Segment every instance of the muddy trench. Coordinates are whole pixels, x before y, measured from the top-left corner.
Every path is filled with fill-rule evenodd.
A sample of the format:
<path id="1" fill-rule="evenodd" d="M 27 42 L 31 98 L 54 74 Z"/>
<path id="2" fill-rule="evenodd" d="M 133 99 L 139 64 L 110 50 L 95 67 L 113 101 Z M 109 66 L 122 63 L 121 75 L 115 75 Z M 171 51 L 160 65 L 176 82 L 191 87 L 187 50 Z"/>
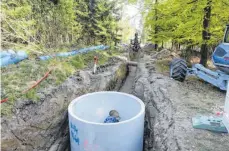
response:
<path id="1" fill-rule="evenodd" d="M 144 103 L 146 107 L 145 121 L 144 140 L 143 151 L 165 151 L 167 150 L 172 151 L 181 150 L 181 149 L 177 141 L 177 139 L 174 135 L 174 120 L 173 118 L 175 109 L 173 106 L 172 102 L 169 97 L 166 89 L 167 85 L 164 84 L 164 79 L 162 75 L 158 74 L 155 68 L 155 62 L 146 56 L 145 58 L 138 59 L 138 66 L 136 67 L 132 66 L 128 66 L 129 70 L 128 76 L 122 86 L 119 91 L 122 92 L 132 94 L 136 96 L 141 99 Z"/>
<path id="2" fill-rule="evenodd" d="M 189 83 L 179 83 L 169 78 L 169 76 L 163 75 L 156 70 L 155 59 L 147 55 L 145 55 L 137 60 L 139 66 L 128 66 L 125 64 L 120 65 L 114 70 L 115 72 L 114 76 L 108 80 L 107 84 L 99 90 L 118 91 L 135 95 L 143 101 L 146 107 L 144 138 L 144 146 L 143 151 L 168 151 L 191 150 L 203 150 L 211 148 L 212 144 L 218 144 L 219 146 L 218 150 L 223 151 L 228 149 L 223 144 L 227 143 L 228 137 L 224 136 L 220 136 L 204 131 L 193 130 L 191 123 L 190 116 L 195 116 L 198 112 L 198 110 L 194 110 L 190 106 L 193 102 L 193 98 L 197 98 L 201 97 L 205 100 L 200 94 L 199 91 L 203 91 L 202 93 L 209 90 L 207 85 L 203 84 L 203 88 L 196 91 L 190 92 L 190 89 L 197 89 L 196 86 L 200 84 L 193 85 Z M 49 150 L 52 151 L 56 151 L 69 150 L 68 122 L 67 113 L 64 118 L 64 121 L 60 129 L 62 130 L 55 142 Z M 186 102 L 187 93 L 190 100 L 190 102 Z M 204 103 L 202 106 L 204 110 L 206 110 L 206 106 Z M 217 143 L 216 139 L 220 139 L 221 143 Z M 206 99 L 206 103 L 209 104 L 209 99 Z M 208 142 L 207 145 L 202 146 L 205 142 Z M 210 96 L 215 96 L 216 93 Z M 190 111 L 193 114 L 189 115 Z M 184 91 L 182 94 L 180 90 Z M 198 103 L 197 107 L 201 105 Z M 219 95 L 219 98 L 223 95 Z M 192 110 L 188 110 L 190 107 Z M 196 137 L 200 137 L 197 140 Z M 223 103 L 224 99 L 222 99 Z"/>
<path id="3" fill-rule="evenodd" d="M 21 150 L 27 150 L 38 151 L 42 150 L 53 151 L 66 151 L 70 150 L 70 143 L 68 131 L 68 119 L 67 108 L 70 101 L 77 97 L 87 93 L 98 91 L 119 91 L 135 95 L 143 101 L 146 107 L 144 141 L 144 147 L 143 151 L 168 151 L 191 150 L 202 150 L 207 149 L 211 150 L 212 144 L 218 145 L 216 151 L 227 151 L 228 140 L 228 136 L 212 134 L 206 131 L 193 130 L 191 122 L 191 117 L 202 111 L 210 113 L 212 104 L 223 105 L 224 101 L 224 94 L 214 90 L 212 87 L 203 83 L 192 84 L 192 80 L 182 83 L 170 79 L 169 76 L 159 73 L 156 68 L 156 60 L 151 56 L 146 55 L 138 60 L 138 66 L 128 66 L 119 60 L 114 60 L 110 63 L 100 67 L 97 74 L 92 74 L 90 69 L 82 70 L 69 77 L 61 86 L 49 88 L 40 92 L 41 101 L 36 103 L 29 100 L 21 100 L 16 103 L 12 118 L 3 117 L 1 122 L 2 126 L 2 151 Z M 201 97 L 201 101 L 193 101 L 193 99 L 197 100 Z M 208 93 L 209 97 L 204 94 Z M 216 103 L 220 99 L 220 103 Z M 205 108 L 209 107 L 209 111 Z"/>
<path id="4" fill-rule="evenodd" d="M 104 90 L 107 91 L 119 91 L 125 89 L 129 90 L 133 88 L 132 87 L 126 86 L 126 82 L 129 81 L 133 82 L 132 78 L 135 73 L 134 71 L 133 73 L 133 69 L 136 69 L 136 67 L 130 67 L 126 64 L 121 64 L 123 65 L 120 65 L 116 72 L 116 76 L 111 79 Z M 66 113 L 63 123 L 64 123 L 61 128 L 64 133 L 62 133 L 57 137 L 59 137 L 55 142 L 50 148 L 49 151 L 70 151 L 70 140 L 68 122 L 68 114 Z M 123 90 L 122 92 L 124 92 Z"/>
<path id="5" fill-rule="evenodd" d="M 114 63 L 118 61 L 113 60 L 112 63 L 99 67 L 97 74 L 91 74 L 90 68 L 76 73 L 67 79 L 64 83 L 57 87 L 52 87 L 37 93 L 41 98 L 40 102 L 34 102 L 30 100 L 18 100 L 13 111 L 13 118 L 3 117 L 1 122 L 2 128 L 1 130 L 2 134 L 2 151 L 19 150 L 29 150 L 66 151 L 70 150 L 70 142 L 68 128 L 68 119 L 67 108 L 70 101 L 77 97 L 86 93 L 105 90 L 110 91 L 118 91 L 132 94 L 143 100 L 146 105 L 145 130 L 144 143 L 144 151 L 148 151 L 153 149 L 166 150 L 166 145 L 159 146 L 155 146 L 157 141 L 162 141 L 156 139 L 161 139 L 161 135 L 165 135 L 162 130 L 160 133 L 154 132 L 158 127 L 154 125 L 155 121 L 160 122 L 161 120 L 170 120 L 171 125 L 163 130 L 166 131 L 171 131 L 173 122 L 169 115 L 172 115 L 172 109 L 168 98 L 164 94 L 163 90 L 156 86 L 150 87 L 148 79 L 151 76 L 148 73 L 144 63 L 139 62 L 139 66 L 128 66 L 127 64 L 119 63 Z M 164 99 L 168 102 L 162 107 L 171 112 L 167 112 L 162 115 L 163 117 L 157 117 L 161 116 L 160 112 L 154 99 Z M 150 89 L 155 90 L 151 93 Z M 165 136 L 164 139 L 168 139 L 170 136 L 168 138 Z"/>
<path id="6" fill-rule="evenodd" d="M 165 150 L 173 151 L 180 150 L 180 148 L 173 133 L 174 129 L 174 125 L 173 115 L 175 110 L 169 97 L 166 89 L 167 85 L 164 84 L 164 80 L 162 76 L 156 72 L 154 61 L 148 58 L 146 62 L 143 60 L 139 62 L 139 66 L 136 70 L 135 82 L 133 88 L 134 88 L 132 94 L 140 98 L 144 103 L 146 107 L 145 123 L 144 140 L 144 151 L 167 151 Z"/>
<path id="7" fill-rule="evenodd" d="M 122 63 L 120 60 L 112 59 L 105 65 L 98 67 L 98 74 L 92 74 L 91 68 L 90 68 L 77 72 L 60 85 L 56 87 L 51 87 L 41 90 L 36 94 L 40 96 L 40 101 L 34 102 L 31 100 L 20 99 L 16 101 L 14 109 L 12 111 L 12 115 L 8 116 L 1 116 L 1 151 L 22 150 L 32 150 L 30 151 L 41 150 L 60 151 L 69 150 L 68 120 L 67 108 L 70 101 L 79 96 L 83 95 L 83 94 L 97 91 L 112 90 L 116 91 L 119 90 L 128 73 L 128 69 L 125 63 Z"/>
<path id="8" fill-rule="evenodd" d="M 106 89 L 106 90 L 111 91 L 117 91 L 126 93 L 133 94 L 139 97 L 139 95 L 140 94 L 136 93 L 135 88 L 136 82 L 138 82 L 138 78 L 136 77 L 140 75 L 137 73 L 141 68 L 134 66 L 130 66 L 126 65 L 126 70 L 125 77 L 121 79 L 114 79 L 110 81 L 109 85 Z M 153 146 L 154 138 L 153 134 L 153 129 L 154 125 L 155 117 L 157 114 L 157 109 L 152 106 L 147 106 L 151 103 L 147 103 L 146 105 L 146 109 L 145 126 L 143 151 L 148 151 L 154 149 Z M 49 151 L 53 151 L 62 150 L 69 151 L 70 149 L 70 143 L 68 131 L 68 119 L 66 115 L 65 122 L 64 130 L 65 128 L 67 131 L 66 135 L 68 139 L 64 139 L 64 145 L 61 145 L 62 147 L 58 149 L 56 148 L 56 144 L 52 145 L 52 146 Z M 144 101 L 146 98 L 142 97 L 141 97 L 141 99 L 145 99 L 143 100 L 145 104 L 148 101 Z M 142 91 L 140 95 L 145 94 Z M 57 144 L 59 144 L 60 143 L 58 139 Z"/>
<path id="9" fill-rule="evenodd" d="M 117 91 L 121 92 L 128 93 L 132 94 L 134 90 L 134 85 L 137 68 L 136 66 L 129 66 L 126 64 L 124 65 L 122 65 L 121 68 L 125 68 L 126 69 L 121 69 L 122 72 L 124 71 L 124 73 L 122 73 L 124 76 L 118 77 L 118 76 L 111 80 L 105 90 L 108 91 Z M 64 121 L 64 123 L 65 123 L 62 129 L 63 129 L 67 132 L 63 135 L 62 133 L 62 137 L 60 134 L 60 139 L 61 137 L 62 141 L 58 140 L 52 146 L 49 150 L 50 151 L 62 151 L 60 150 L 70 151 L 70 142 L 68 129 L 68 119 L 67 114 Z M 59 146 L 60 142 L 62 144 L 60 148 L 60 145 L 57 150 L 57 143 Z"/>

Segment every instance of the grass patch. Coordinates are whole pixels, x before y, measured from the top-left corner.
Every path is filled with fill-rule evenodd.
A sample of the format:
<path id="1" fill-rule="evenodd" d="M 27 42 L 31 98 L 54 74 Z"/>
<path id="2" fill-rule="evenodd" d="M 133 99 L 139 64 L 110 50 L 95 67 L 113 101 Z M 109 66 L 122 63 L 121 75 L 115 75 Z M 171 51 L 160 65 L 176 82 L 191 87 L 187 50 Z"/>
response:
<path id="1" fill-rule="evenodd" d="M 33 89 L 29 91 L 24 95 L 25 97 L 26 98 L 31 100 L 35 102 L 39 100 L 39 96 L 38 98 L 35 87 L 34 89 Z"/>
<path id="2" fill-rule="evenodd" d="M 73 57 L 70 61 L 70 65 L 71 65 L 76 68 L 79 69 L 84 68 L 85 67 L 84 58 L 83 60 L 82 56 L 77 56 Z M 68 66 L 67 64 L 66 67 Z"/>
<path id="3" fill-rule="evenodd" d="M 120 79 L 124 79 L 122 78 L 126 77 L 127 69 L 126 65 L 125 64 L 121 65 L 121 66 L 117 71 L 116 75 L 119 76 L 116 78 Z"/>
<path id="4" fill-rule="evenodd" d="M 164 60 L 160 60 L 156 61 L 156 70 L 162 73 L 168 73 L 169 71 L 169 67 L 171 60 L 169 59 L 162 59 Z"/>
<path id="5" fill-rule="evenodd" d="M 119 54 L 114 51 L 109 52 L 105 51 L 93 51 L 86 54 L 79 55 L 65 58 L 57 58 L 45 61 L 37 61 L 34 59 L 25 60 L 21 62 L 17 65 L 11 65 L 6 68 L 2 68 L 1 79 L 1 99 L 9 98 L 7 102 L 1 104 L 1 114 L 6 115 L 10 114 L 13 107 L 15 101 L 20 98 L 23 98 L 31 100 L 35 102 L 39 100 L 39 98 L 37 95 L 37 91 L 43 88 L 51 86 L 56 86 L 60 84 L 65 81 L 68 77 L 78 70 L 82 69 L 86 67 L 90 64 L 94 63 L 93 57 L 96 55 L 99 59 L 99 65 L 105 64 L 108 60 L 110 56 L 111 57 Z M 33 85 L 46 74 L 51 68 L 52 70 L 51 74 L 44 80 L 35 88 L 31 90 L 25 94 L 21 93 L 26 90 Z"/>

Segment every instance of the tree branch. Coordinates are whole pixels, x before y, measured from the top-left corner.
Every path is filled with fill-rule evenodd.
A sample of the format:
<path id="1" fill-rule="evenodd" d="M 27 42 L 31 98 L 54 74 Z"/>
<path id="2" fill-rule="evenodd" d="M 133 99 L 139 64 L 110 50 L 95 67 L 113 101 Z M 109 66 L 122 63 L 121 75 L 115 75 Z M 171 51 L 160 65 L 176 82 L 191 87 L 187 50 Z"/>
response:
<path id="1" fill-rule="evenodd" d="M 197 2 L 199 0 L 194 0 L 192 1 L 187 3 L 187 4 L 191 4 Z"/>

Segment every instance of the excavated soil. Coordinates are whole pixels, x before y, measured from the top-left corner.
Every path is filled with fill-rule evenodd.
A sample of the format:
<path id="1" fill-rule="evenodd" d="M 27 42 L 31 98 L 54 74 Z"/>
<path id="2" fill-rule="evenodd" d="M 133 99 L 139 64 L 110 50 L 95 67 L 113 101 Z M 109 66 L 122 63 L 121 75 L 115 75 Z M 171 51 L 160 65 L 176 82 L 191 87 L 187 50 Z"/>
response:
<path id="1" fill-rule="evenodd" d="M 200 81 L 195 79 L 187 79 L 184 83 L 178 82 L 169 78 L 168 74 L 160 73 L 156 70 L 155 60 L 150 56 L 146 56 L 140 60 L 135 79 L 134 92 L 132 93 L 142 99 L 146 105 L 146 110 L 145 143 L 144 151 L 220 151 L 229 151 L 229 134 L 214 133 L 206 130 L 194 129 L 192 126 L 191 118 L 199 114 L 204 115 L 214 115 L 216 111 L 222 111 L 225 100 L 225 92 L 222 92 L 209 84 Z"/>
<path id="2" fill-rule="evenodd" d="M 68 150 L 69 141 L 67 115 L 67 107 L 70 101 L 82 94 L 95 91 L 106 90 L 115 90 L 132 94 L 140 98 L 145 103 L 146 107 L 144 142 L 144 151 L 229 151 L 229 134 L 214 133 L 210 131 L 195 129 L 192 126 L 191 118 L 199 114 L 204 115 L 213 115 L 217 111 L 223 110 L 225 98 L 225 92 L 220 91 L 209 84 L 200 81 L 196 79 L 191 78 L 182 83 L 169 78 L 168 73 L 160 73 L 157 69 L 157 57 L 162 55 L 158 53 L 155 55 L 146 55 L 138 60 L 139 63 L 137 67 L 129 66 L 128 69 L 120 64 L 114 64 L 110 66 L 106 66 L 101 69 L 99 74 L 94 75 L 87 70 L 81 71 L 72 76 L 60 86 L 56 88 L 50 88 L 40 92 L 41 98 L 44 99 L 37 103 L 35 103 L 29 100 L 19 101 L 15 106 L 12 118 L 2 117 L 2 151 L 15 150 L 44 150 L 57 151 Z M 117 71 L 121 68 L 124 72 Z M 121 83 L 125 79 L 124 84 Z"/>
<path id="3" fill-rule="evenodd" d="M 186 81 L 182 83 L 169 78 L 169 71 L 161 73 L 161 71 L 157 70 L 158 60 L 165 58 L 170 58 L 177 57 L 177 55 L 169 52 L 168 50 L 161 50 L 163 51 L 149 55 L 144 55 L 144 57 L 138 59 L 138 67 L 129 67 L 129 75 L 120 90 L 121 92 L 130 93 L 142 99 L 146 106 L 145 128 L 144 137 L 144 151 L 229 151 L 229 135 L 227 134 L 216 133 L 205 130 L 195 129 L 192 126 L 191 118 L 198 115 L 203 115 L 212 116 L 218 111 L 223 111 L 223 107 L 225 102 L 225 97 L 226 93 L 221 91 L 209 84 L 192 77 L 187 79 Z"/>

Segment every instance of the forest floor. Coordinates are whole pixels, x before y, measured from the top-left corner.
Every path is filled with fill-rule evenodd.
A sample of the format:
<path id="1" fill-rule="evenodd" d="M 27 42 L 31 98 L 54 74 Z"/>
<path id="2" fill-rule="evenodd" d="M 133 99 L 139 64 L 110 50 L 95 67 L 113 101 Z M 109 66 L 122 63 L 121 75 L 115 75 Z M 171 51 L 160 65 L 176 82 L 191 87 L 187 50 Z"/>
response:
<path id="1" fill-rule="evenodd" d="M 194 77 L 187 78 L 183 83 L 174 80 L 169 77 L 169 63 L 171 59 L 162 59 L 165 58 L 170 58 L 169 54 L 163 54 L 168 56 L 166 57 L 153 57 L 154 53 L 150 55 L 145 55 L 139 62 L 133 94 L 141 98 L 146 103 L 146 120 L 148 123 L 148 133 L 146 137 L 145 151 L 163 151 L 167 150 L 171 151 L 175 151 L 179 150 L 184 151 L 228 151 L 229 145 L 228 141 L 229 139 L 229 134 L 216 133 L 205 130 L 195 129 L 192 126 L 192 117 L 199 115 L 203 115 L 210 116 L 215 115 L 217 111 L 223 111 L 226 93 L 221 91 L 213 86 Z"/>

